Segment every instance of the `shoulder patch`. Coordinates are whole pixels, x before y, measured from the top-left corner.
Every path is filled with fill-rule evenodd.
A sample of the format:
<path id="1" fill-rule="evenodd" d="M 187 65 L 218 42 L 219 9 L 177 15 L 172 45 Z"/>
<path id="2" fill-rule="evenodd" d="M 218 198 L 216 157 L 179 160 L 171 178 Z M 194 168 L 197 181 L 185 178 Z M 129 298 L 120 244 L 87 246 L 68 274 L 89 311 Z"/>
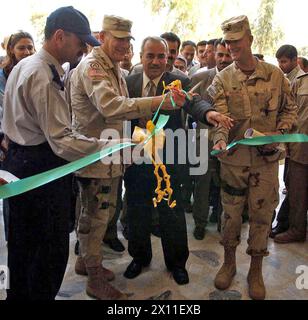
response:
<path id="1" fill-rule="evenodd" d="M 90 68 L 93 69 L 100 69 L 100 67 L 99 63 L 95 62 L 91 62 L 90 64 Z"/>
<path id="2" fill-rule="evenodd" d="M 217 87 L 213 85 L 212 85 L 208 87 L 207 90 L 207 91 L 209 95 L 212 99 L 216 99 L 214 98 L 218 95 L 219 91 Z"/>
<path id="3" fill-rule="evenodd" d="M 88 77 L 94 81 L 99 81 L 105 78 L 107 74 L 105 72 L 98 63 L 94 62 L 93 62 L 91 63 L 90 63 L 88 71 Z"/>

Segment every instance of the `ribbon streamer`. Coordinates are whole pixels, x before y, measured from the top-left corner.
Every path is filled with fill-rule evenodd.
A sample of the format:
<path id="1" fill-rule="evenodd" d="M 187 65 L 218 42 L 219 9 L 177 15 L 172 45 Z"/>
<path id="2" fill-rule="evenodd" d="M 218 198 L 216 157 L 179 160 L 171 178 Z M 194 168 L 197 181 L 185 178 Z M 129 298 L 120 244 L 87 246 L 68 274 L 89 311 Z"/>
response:
<path id="1" fill-rule="evenodd" d="M 215 156 L 223 152 L 225 152 L 229 150 L 237 145 L 258 146 L 263 145 L 274 143 L 301 143 L 308 142 L 308 135 L 304 134 L 284 134 L 284 135 L 262 136 L 260 136 L 252 138 L 248 138 L 233 142 L 227 146 L 228 147 L 224 150 L 213 150 L 211 153 L 212 156 Z"/>
<path id="2" fill-rule="evenodd" d="M 60 167 L 52 169 L 42 173 L 32 176 L 10 183 L 4 185 L 0 187 L 0 199 L 3 199 L 18 195 L 36 188 L 42 186 L 55 180 L 63 177 L 93 163 L 98 161 L 107 156 L 122 149 L 126 148 L 130 146 L 136 145 L 132 143 L 123 143 L 104 149 L 100 152 L 90 155 L 76 161 L 72 162 Z"/>
<path id="3" fill-rule="evenodd" d="M 137 146 L 133 143 L 123 143 L 104 149 L 101 151 L 65 165 L 39 174 L 16 181 L 0 186 L 0 199 L 4 199 L 15 196 L 42 186 L 55 180 L 61 178 L 78 170 L 94 163 L 116 152 L 131 146 Z M 159 115 L 158 120 L 145 140 L 142 141 L 143 147 L 152 139 L 154 135 L 159 134 L 167 123 L 170 117 L 166 115 L 160 115 L 159 112 L 167 96 L 166 94 L 162 102 L 154 116 L 153 123 Z M 172 91 L 174 83 L 164 87 Z M 172 96 L 170 91 L 170 99 L 175 106 Z M 176 83 L 177 86 L 182 84 Z"/>
<path id="4" fill-rule="evenodd" d="M 10 183 L 0 186 L 0 199 L 4 199 L 18 195 L 36 188 L 42 186 L 55 180 L 63 177 L 80 169 L 96 162 L 118 151 L 132 146 L 136 146 L 136 144 L 127 142 L 120 144 L 104 149 L 101 151 L 70 163 L 60 167 L 52 169 L 48 171 L 29 177 Z M 161 115 L 159 118 L 156 126 L 157 130 L 154 131 L 152 137 L 159 128 L 163 128 L 169 120 L 169 116 Z"/>

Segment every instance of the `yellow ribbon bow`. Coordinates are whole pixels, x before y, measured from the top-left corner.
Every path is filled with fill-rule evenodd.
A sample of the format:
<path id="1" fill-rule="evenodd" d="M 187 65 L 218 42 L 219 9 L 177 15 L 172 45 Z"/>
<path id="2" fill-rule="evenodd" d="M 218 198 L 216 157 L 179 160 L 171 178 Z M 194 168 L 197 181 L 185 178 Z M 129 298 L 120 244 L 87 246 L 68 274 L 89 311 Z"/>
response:
<path id="1" fill-rule="evenodd" d="M 159 156 L 158 151 L 163 149 L 165 141 L 165 134 L 163 129 L 159 130 L 154 136 L 153 134 L 156 128 L 152 120 L 147 122 L 146 129 L 143 129 L 139 127 L 135 127 L 133 135 L 133 140 L 140 143 L 144 141 L 148 140 L 144 147 L 145 153 L 150 157 L 153 164 L 155 168 L 154 173 L 156 177 L 157 183 L 157 187 L 155 191 L 157 197 L 153 198 L 153 202 L 155 209 L 162 200 L 167 201 L 170 208 L 176 208 L 176 200 L 172 201 L 173 190 L 171 187 L 170 176 L 167 172 L 166 167 L 162 162 Z M 164 89 L 163 94 L 168 90 L 172 91 L 173 89 L 177 89 L 182 91 L 182 85 L 180 80 L 176 80 L 166 86 L 165 82 L 163 82 Z M 163 180 L 165 184 L 165 189 L 162 189 L 162 184 Z M 162 173 L 162 178 L 160 175 L 160 169 Z M 149 139 L 150 135 L 153 137 Z"/>
<path id="2" fill-rule="evenodd" d="M 155 209 L 162 200 L 167 201 L 170 208 L 174 208 L 176 205 L 176 201 L 172 202 L 172 198 L 173 190 L 171 187 L 170 176 L 167 172 L 166 167 L 162 162 L 159 156 L 158 151 L 163 149 L 165 141 L 165 134 L 163 129 L 159 130 L 150 140 L 149 138 L 153 133 L 155 129 L 155 124 L 151 120 L 147 122 L 146 129 L 143 129 L 139 127 L 135 127 L 133 135 L 133 140 L 140 143 L 148 139 L 144 147 L 144 151 L 150 158 L 155 168 L 154 173 L 156 177 L 157 183 L 157 187 L 155 191 L 157 197 L 153 198 L 153 202 Z M 162 189 L 162 184 L 163 180 L 165 183 L 165 189 Z M 160 176 L 159 170 L 162 170 L 163 177 Z"/>

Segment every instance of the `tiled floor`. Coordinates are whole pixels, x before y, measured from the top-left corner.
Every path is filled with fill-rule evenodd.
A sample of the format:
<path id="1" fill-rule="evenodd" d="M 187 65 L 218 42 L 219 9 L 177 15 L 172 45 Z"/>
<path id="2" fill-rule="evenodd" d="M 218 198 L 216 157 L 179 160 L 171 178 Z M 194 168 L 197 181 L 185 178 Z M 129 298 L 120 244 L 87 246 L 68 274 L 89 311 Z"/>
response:
<path id="1" fill-rule="evenodd" d="M 216 225 L 209 224 L 204 241 L 196 241 L 192 235 L 194 226 L 192 216 L 187 214 L 188 233 L 190 253 L 187 268 L 190 278 L 190 284 L 183 286 L 178 286 L 166 269 L 163 260 L 162 251 L 159 238 L 152 236 L 153 258 L 151 265 L 140 276 L 133 280 L 128 280 L 122 276 L 131 259 L 126 250 L 123 254 L 117 254 L 103 246 L 105 258 L 104 266 L 116 272 L 116 279 L 112 282 L 116 287 L 128 294 L 130 300 L 143 300 L 147 299 L 162 300 L 215 300 L 219 299 L 230 300 L 244 300 L 248 299 L 246 275 L 248 271 L 250 259 L 246 254 L 248 227 L 247 223 L 243 225 L 242 236 L 242 242 L 237 251 L 237 260 L 238 270 L 232 285 L 228 291 L 222 292 L 216 290 L 213 284 L 214 277 L 222 262 L 223 256 L 223 249 L 219 242 L 219 235 L 216 231 Z M 301 265 L 308 265 L 308 243 L 280 245 L 269 239 L 269 248 L 271 255 L 264 260 L 264 278 L 267 289 L 267 299 L 283 300 L 290 299 L 308 299 L 308 290 L 300 290 L 296 288 L 296 279 L 300 275 L 296 273 L 296 268 Z M 75 275 L 74 270 L 75 257 L 74 252 L 75 236 L 71 235 L 71 252 L 64 281 L 58 296 L 57 300 L 90 300 L 85 291 L 86 278 Z M 6 263 L 6 246 L 3 235 L 2 217 L 0 217 L 0 265 Z M 119 237 L 127 247 L 127 241 L 123 239 L 122 234 L 119 230 Z M 5 298 L 5 291 L 0 291 L 0 300 Z"/>

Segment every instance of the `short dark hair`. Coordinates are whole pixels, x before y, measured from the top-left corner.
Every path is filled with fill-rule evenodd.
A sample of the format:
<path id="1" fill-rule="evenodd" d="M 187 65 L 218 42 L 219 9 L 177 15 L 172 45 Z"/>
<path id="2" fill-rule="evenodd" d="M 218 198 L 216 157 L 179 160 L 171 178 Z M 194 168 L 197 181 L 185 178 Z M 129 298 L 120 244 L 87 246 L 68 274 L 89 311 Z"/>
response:
<path id="1" fill-rule="evenodd" d="M 307 68 L 308 66 L 308 60 L 304 57 L 298 57 L 300 60 L 301 58 L 304 68 Z"/>
<path id="2" fill-rule="evenodd" d="M 276 54 L 276 58 L 279 59 L 283 57 L 285 57 L 292 60 L 292 59 L 297 58 L 298 54 L 297 50 L 294 46 L 290 45 L 283 45 L 277 50 Z"/>
<path id="3" fill-rule="evenodd" d="M 180 49 L 184 49 L 186 46 L 190 46 L 188 45 L 195 47 L 193 48 L 197 48 L 196 44 L 192 41 L 190 40 L 186 40 L 188 41 L 184 41 L 182 44 L 182 48 Z"/>
<path id="4" fill-rule="evenodd" d="M 215 49 L 219 46 L 217 45 L 221 45 L 225 47 L 226 47 L 226 44 L 223 38 L 219 38 L 218 40 L 217 38 L 214 44 Z"/>
<path id="5" fill-rule="evenodd" d="M 208 46 L 209 45 L 213 45 L 214 46 L 216 41 L 218 40 L 216 37 L 215 39 L 211 39 L 207 41 Z"/>
<path id="6" fill-rule="evenodd" d="M 166 32 L 164 33 L 163 33 L 160 37 L 166 40 L 166 41 L 173 42 L 177 42 L 178 44 L 178 51 L 181 45 L 181 41 L 180 39 L 175 33 L 171 32 Z"/>
<path id="7" fill-rule="evenodd" d="M 207 45 L 208 41 L 204 40 L 201 41 L 197 43 L 197 47 L 202 46 L 203 46 Z"/>
<path id="8" fill-rule="evenodd" d="M 252 54 L 259 60 L 263 60 L 264 59 L 264 55 L 262 54 Z"/>

